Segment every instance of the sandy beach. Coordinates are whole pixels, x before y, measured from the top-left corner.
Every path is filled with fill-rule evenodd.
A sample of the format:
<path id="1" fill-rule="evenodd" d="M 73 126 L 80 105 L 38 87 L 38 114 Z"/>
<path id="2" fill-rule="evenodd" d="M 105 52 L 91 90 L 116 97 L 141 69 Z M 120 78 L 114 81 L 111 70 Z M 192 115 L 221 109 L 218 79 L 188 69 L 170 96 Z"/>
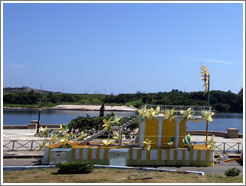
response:
<path id="1" fill-rule="evenodd" d="M 95 111 L 99 111 L 101 106 L 102 105 L 57 105 L 57 106 L 49 108 L 47 109 L 54 110 L 80 110 Z M 105 106 L 105 111 L 126 111 L 133 112 L 137 110 L 135 107 L 131 106 L 130 107 L 123 105 L 125 106 Z"/>
<path id="2" fill-rule="evenodd" d="M 92 111 L 99 111 L 101 106 L 101 105 L 58 105 L 56 106 L 47 108 L 43 107 L 42 109 L 49 110 L 75 110 Z M 133 112 L 138 111 L 136 110 L 138 109 L 133 106 L 129 106 L 123 105 L 125 106 L 105 106 L 105 111 L 120 111 L 129 112 Z M 30 109 L 30 108 L 18 107 L 2 107 L 5 109 Z M 33 109 L 39 109 L 37 108 L 32 108 Z"/>

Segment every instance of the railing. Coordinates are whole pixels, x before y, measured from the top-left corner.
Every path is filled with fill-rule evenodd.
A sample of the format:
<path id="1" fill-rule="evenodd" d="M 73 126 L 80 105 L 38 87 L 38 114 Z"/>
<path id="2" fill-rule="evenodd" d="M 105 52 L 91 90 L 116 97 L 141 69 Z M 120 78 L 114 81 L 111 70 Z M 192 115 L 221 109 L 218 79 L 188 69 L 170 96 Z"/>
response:
<path id="1" fill-rule="evenodd" d="M 148 109 L 152 108 L 155 109 L 159 106 L 160 108 L 160 112 L 163 113 L 164 113 L 166 109 L 170 109 L 169 110 L 174 108 L 176 114 L 179 115 L 181 110 L 188 110 L 186 109 L 191 108 L 194 112 L 195 114 L 199 114 L 199 116 L 202 112 L 203 111 L 207 110 L 207 106 L 191 106 L 175 105 L 145 105 L 147 106 L 147 110 Z M 211 110 L 211 107 L 209 107 L 209 110 Z"/>
<path id="2" fill-rule="evenodd" d="M 43 141 L 41 140 L 11 140 L 9 141 L 4 141 L 3 146 L 3 150 L 6 151 L 38 151 L 40 146 Z M 243 147 L 242 143 L 238 142 L 216 142 L 215 145 L 216 149 L 214 150 L 217 151 L 228 152 L 241 153 L 243 149 Z M 205 142 L 192 142 L 192 144 L 205 144 Z M 46 145 L 50 145 L 50 142 L 46 141 Z"/>
<path id="3" fill-rule="evenodd" d="M 243 149 L 243 144 L 240 142 L 215 142 L 215 151 L 230 152 L 237 153 L 241 153 Z M 193 144 L 205 144 L 205 142 L 190 142 Z"/>
<path id="4" fill-rule="evenodd" d="M 6 150 L 9 151 L 32 151 L 39 150 L 40 145 L 43 143 L 43 140 L 12 140 L 8 141 L 4 141 L 3 144 L 3 150 L 6 151 Z M 48 145 L 50 144 L 47 140 L 45 144 Z"/>

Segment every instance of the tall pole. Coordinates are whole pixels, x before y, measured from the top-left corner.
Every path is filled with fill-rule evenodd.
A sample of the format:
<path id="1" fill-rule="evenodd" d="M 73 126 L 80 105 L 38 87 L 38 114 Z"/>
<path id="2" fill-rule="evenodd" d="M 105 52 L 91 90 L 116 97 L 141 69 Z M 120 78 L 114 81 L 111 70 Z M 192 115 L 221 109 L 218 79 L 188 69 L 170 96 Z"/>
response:
<path id="1" fill-rule="evenodd" d="M 38 118 L 37 129 L 36 134 L 40 133 L 39 132 L 39 128 L 40 118 L 40 113 L 41 109 L 39 107 L 38 112 Z"/>
<path id="2" fill-rule="evenodd" d="M 208 74 L 208 86 L 207 99 L 207 110 L 211 109 L 210 108 L 209 104 L 210 94 L 210 74 Z"/>
<path id="3" fill-rule="evenodd" d="M 207 108 L 208 112 L 210 108 L 209 104 L 210 92 L 209 88 L 210 90 L 210 73 L 208 76 L 208 85 L 207 100 Z M 207 148 L 208 134 L 208 119 L 206 122 L 206 146 Z"/>
<path id="4" fill-rule="evenodd" d="M 39 100 L 39 105 L 38 114 L 38 118 L 37 129 L 36 134 L 40 133 L 39 132 L 40 122 L 40 116 L 41 108 L 41 104 L 42 100 Z"/>

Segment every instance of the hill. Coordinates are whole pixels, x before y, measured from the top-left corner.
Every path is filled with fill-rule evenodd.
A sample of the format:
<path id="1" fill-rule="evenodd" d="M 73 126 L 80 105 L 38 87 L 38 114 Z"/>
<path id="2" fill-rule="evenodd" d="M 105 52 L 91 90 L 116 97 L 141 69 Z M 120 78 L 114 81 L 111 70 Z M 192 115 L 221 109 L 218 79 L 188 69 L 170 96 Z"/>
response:
<path id="1" fill-rule="evenodd" d="M 58 93 L 60 92 L 55 92 L 44 90 L 31 88 L 26 86 L 22 86 L 24 87 L 7 87 L 3 88 L 3 95 L 10 94 L 10 93 L 23 92 L 28 92 L 33 91 L 33 93 L 43 94 L 52 93 Z"/>
<path id="2" fill-rule="evenodd" d="M 200 91 L 198 92 L 184 92 L 174 89 L 170 92 L 144 93 L 138 92 L 134 94 L 121 94 L 115 95 L 93 94 L 69 94 L 29 88 L 30 87 L 21 87 L 19 88 L 4 88 L 4 92 L 3 101 L 5 107 L 9 107 L 13 106 L 18 107 L 37 107 L 41 105 L 41 104 L 46 107 L 52 107 L 60 104 L 79 105 L 101 105 L 103 102 L 107 105 L 124 105 L 128 106 L 132 105 L 137 108 L 139 108 L 143 105 L 176 105 L 191 106 L 189 105 L 198 106 L 207 106 L 207 95 Z M 233 93 L 230 91 L 224 92 L 226 91 L 214 90 L 210 91 L 210 99 L 209 103 L 213 110 L 217 110 L 219 112 L 243 112 L 243 87 L 238 94 Z"/>

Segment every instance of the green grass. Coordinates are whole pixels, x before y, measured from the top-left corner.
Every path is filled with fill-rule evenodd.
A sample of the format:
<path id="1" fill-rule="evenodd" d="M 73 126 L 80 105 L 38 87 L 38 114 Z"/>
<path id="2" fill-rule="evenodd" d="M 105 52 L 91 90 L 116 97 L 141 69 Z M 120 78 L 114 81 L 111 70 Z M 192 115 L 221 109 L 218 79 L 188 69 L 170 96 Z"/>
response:
<path id="1" fill-rule="evenodd" d="M 203 176 L 196 174 L 188 174 L 173 172 L 147 171 L 135 170 L 109 169 L 105 168 L 95 169 L 92 173 L 88 174 L 57 174 L 57 168 L 53 169 L 33 169 L 22 171 L 3 171 L 3 183 L 243 183 L 243 174 L 235 177 L 227 177 L 224 175 L 207 175 Z"/>
<path id="2" fill-rule="evenodd" d="M 138 99 L 138 100 L 131 101 L 126 103 L 127 106 L 133 105 L 134 106 L 137 108 L 141 106 L 142 105 L 144 105 L 142 101 L 142 99 Z"/>
<path id="3" fill-rule="evenodd" d="M 10 104 L 4 103 L 3 106 L 6 107 L 15 107 L 30 108 L 38 108 L 41 106 L 38 104 Z M 60 104 L 52 103 L 47 103 L 45 104 L 44 104 L 40 107 L 50 108 L 48 107 L 53 107 L 57 105 L 58 105 Z"/>

